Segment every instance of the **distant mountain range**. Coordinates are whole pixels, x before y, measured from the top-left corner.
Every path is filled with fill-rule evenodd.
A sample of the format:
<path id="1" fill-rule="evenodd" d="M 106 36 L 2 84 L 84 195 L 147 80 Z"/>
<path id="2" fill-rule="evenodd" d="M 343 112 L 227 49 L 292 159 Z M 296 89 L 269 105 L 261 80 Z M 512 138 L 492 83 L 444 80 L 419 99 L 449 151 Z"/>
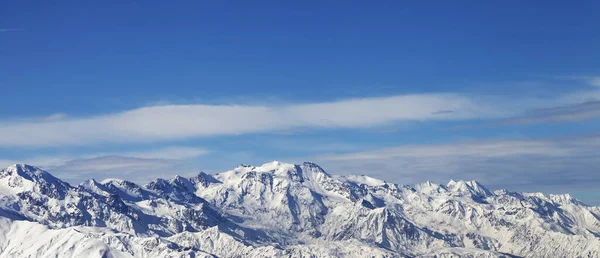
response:
<path id="1" fill-rule="evenodd" d="M 143 186 L 119 179 L 89 180 L 77 186 L 73 186 L 34 166 L 14 165 L 0 171 L 0 257 L 600 257 L 600 207 L 587 206 L 568 195 L 546 195 L 539 193 L 519 193 L 502 190 L 490 191 L 476 181 L 451 181 L 444 186 L 428 182 L 415 185 L 399 185 L 365 176 L 331 176 L 316 164 L 307 162 L 299 165 L 271 162 L 258 167 L 241 165 L 232 170 L 216 174 L 201 173 L 191 178 L 158 179 Z"/>

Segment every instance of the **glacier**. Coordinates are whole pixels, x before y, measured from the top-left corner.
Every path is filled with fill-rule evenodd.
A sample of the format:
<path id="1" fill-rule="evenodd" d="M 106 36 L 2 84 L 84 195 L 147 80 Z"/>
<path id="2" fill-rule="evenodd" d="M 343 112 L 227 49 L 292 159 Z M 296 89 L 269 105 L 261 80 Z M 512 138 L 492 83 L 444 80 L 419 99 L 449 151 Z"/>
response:
<path id="1" fill-rule="evenodd" d="M 170 179 L 157 179 L 144 185 L 118 179 L 88 180 L 75 187 L 34 166 L 19 164 L 0 170 L 0 257 L 600 257 L 600 207 L 586 205 L 567 194 L 518 193 L 505 190 L 492 191 L 475 181 L 451 181 L 446 184 L 424 183 L 413 185 L 401 185 L 365 176 L 333 176 L 314 163 L 291 164 L 274 161 L 260 166 L 240 165 L 232 170 L 215 174 L 200 173 L 190 178 L 175 176 Z"/>

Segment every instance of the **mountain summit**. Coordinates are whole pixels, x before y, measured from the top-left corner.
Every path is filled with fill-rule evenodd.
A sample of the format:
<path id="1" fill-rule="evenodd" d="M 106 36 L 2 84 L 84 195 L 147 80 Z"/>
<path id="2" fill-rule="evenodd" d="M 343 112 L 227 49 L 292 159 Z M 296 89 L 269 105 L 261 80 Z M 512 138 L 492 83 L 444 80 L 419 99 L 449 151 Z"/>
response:
<path id="1" fill-rule="evenodd" d="M 191 178 L 176 176 L 171 179 L 157 179 L 142 186 L 125 180 L 109 179 L 101 181 L 89 180 L 77 186 L 72 186 L 34 166 L 16 165 L 0 170 L 0 257 L 296 257 L 600 257 L 600 208 L 585 205 L 568 195 L 546 195 L 539 193 L 517 193 L 504 190 L 490 191 L 476 181 L 450 181 L 446 186 L 428 182 L 415 185 L 398 185 L 366 176 L 333 176 L 314 163 L 291 164 L 272 162 L 259 166 L 241 165 L 229 171 L 216 174 L 201 173 Z"/>

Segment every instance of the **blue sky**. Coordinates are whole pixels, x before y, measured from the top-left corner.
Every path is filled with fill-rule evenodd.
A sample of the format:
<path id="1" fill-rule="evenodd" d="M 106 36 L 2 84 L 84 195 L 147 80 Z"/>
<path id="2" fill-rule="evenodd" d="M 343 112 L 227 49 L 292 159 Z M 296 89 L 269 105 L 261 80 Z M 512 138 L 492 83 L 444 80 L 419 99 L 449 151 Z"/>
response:
<path id="1" fill-rule="evenodd" d="M 395 1 L 363 2 L 342 1 L 260 2 L 227 1 L 166 3 L 142 1 L 87 3 L 29 3 L 21 2 L 5 3 L 0 10 L 0 91 L 3 100 L 0 106 L 0 165 L 25 162 L 42 167 L 73 183 L 89 178 L 119 177 L 141 182 L 154 178 L 193 174 L 200 170 L 219 172 L 243 163 L 260 164 L 273 160 L 292 162 L 315 161 L 333 174 L 367 174 L 393 182 L 409 184 L 429 180 L 442 183 L 452 179 L 478 180 L 492 188 L 506 188 L 519 191 L 570 192 L 588 203 L 599 204 L 597 186 L 600 182 L 600 36 L 599 4 L 592 1 L 562 2 L 479 2 L 475 1 L 410 3 Z"/>

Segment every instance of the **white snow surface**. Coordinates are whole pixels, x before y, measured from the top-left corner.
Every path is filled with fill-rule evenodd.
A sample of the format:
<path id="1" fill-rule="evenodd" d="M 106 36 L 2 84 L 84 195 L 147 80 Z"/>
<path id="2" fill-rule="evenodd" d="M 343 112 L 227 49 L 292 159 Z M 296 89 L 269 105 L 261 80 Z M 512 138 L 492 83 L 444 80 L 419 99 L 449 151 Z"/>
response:
<path id="1" fill-rule="evenodd" d="M 539 193 L 519 193 L 502 190 L 490 191 L 476 181 L 451 181 L 444 185 L 427 182 L 415 185 L 398 185 L 366 176 L 332 176 L 314 163 L 307 162 L 297 165 L 274 161 L 260 166 L 241 165 L 232 170 L 216 174 L 201 173 L 191 178 L 176 176 L 171 179 L 157 179 L 143 186 L 120 179 L 88 180 L 77 186 L 72 186 L 34 166 L 17 164 L 0 171 L 0 257 L 600 257 L 600 208 L 586 205 L 568 195 L 546 195 Z"/>

